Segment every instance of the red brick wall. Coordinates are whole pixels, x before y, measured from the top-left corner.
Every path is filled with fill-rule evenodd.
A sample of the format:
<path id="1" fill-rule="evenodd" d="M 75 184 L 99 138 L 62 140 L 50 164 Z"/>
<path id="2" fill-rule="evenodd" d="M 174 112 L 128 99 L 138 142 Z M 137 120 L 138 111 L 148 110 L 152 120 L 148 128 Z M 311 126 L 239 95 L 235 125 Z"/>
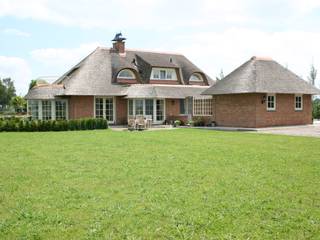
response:
<path id="1" fill-rule="evenodd" d="M 177 80 L 150 80 L 149 83 L 152 84 L 161 84 L 176 85 L 180 85 L 180 82 Z"/>
<path id="2" fill-rule="evenodd" d="M 94 97 L 92 96 L 73 96 L 69 98 L 69 119 L 89 118 L 93 118 L 94 116 Z"/>
<path id="3" fill-rule="evenodd" d="M 223 95 L 213 96 L 213 112 L 214 120 L 218 126 L 226 126 L 249 127 L 255 127 L 255 104 L 257 96 L 256 94 L 234 94 L 232 95 Z"/>
<path id="4" fill-rule="evenodd" d="M 182 120 L 180 121 L 187 122 L 188 120 L 188 116 L 186 115 L 180 115 L 180 106 L 179 99 L 166 99 L 165 102 L 166 112 L 166 117 L 167 121 Z"/>
<path id="5" fill-rule="evenodd" d="M 127 99 L 126 99 L 122 97 L 117 97 L 115 98 L 116 106 L 116 124 L 122 125 L 127 124 Z"/>
<path id="6" fill-rule="evenodd" d="M 312 123 L 311 114 L 312 114 L 311 95 L 304 95 L 303 100 L 303 111 L 295 111 L 294 106 L 294 94 L 276 94 L 276 111 L 272 111 L 268 112 L 266 108 L 266 103 L 261 103 L 264 94 L 229 94 L 227 95 L 222 95 L 214 96 L 213 112 L 214 118 L 218 126 L 247 127 L 265 127 L 272 126 L 295 125 L 308 124 Z"/>
<path id="7" fill-rule="evenodd" d="M 121 78 L 117 78 L 117 82 L 119 83 L 130 84 L 137 84 L 138 83 L 137 79 L 129 79 Z"/>
<path id="8" fill-rule="evenodd" d="M 294 94 L 276 94 L 276 111 L 266 111 L 266 103 L 262 104 L 261 101 L 263 94 L 258 96 L 256 103 L 256 117 L 257 115 L 256 124 L 257 127 L 277 126 L 286 125 L 295 125 L 312 124 L 312 110 L 311 95 L 303 95 L 303 111 L 295 111 L 295 103 Z"/>

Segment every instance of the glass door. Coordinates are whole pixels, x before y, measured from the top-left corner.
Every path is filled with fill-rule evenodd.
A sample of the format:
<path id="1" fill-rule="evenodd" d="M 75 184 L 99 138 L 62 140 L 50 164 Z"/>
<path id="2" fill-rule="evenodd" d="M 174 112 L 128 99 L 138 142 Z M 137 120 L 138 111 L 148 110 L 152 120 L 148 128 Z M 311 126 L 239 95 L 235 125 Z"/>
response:
<path id="1" fill-rule="evenodd" d="M 156 121 L 159 122 L 163 122 L 164 120 L 164 100 L 157 99 L 156 102 Z"/>

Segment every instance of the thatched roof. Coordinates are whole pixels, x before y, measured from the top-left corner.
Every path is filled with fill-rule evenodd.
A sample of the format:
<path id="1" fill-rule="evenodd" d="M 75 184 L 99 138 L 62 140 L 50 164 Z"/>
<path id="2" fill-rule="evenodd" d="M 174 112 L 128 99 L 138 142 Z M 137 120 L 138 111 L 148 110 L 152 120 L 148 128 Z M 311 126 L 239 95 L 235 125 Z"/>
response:
<path id="1" fill-rule="evenodd" d="M 224 78 L 202 93 L 205 95 L 236 94 L 237 93 L 269 93 L 314 94 L 320 94 L 319 90 L 292 72 L 275 61 L 271 59 L 252 57 L 251 59 L 236 69 Z"/>
<path id="2" fill-rule="evenodd" d="M 127 92 L 131 93 L 135 90 L 129 90 L 130 88 L 139 89 L 141 94 L 142 89 L 150 88 L 143 86 L 142 87 L 130 86 L 123 84 L 117 84 L 115 80 L 119 71 L 125 68 L 129 68 L 135 71 L 138 76 L 139 80 L 142 85 L 149 83 L 152 67 L 168 67 L 177 69 L 181 74 L 183 84 L 187 84 L 191 75 L 196 72 L 201 73 L 204 77 L 204 81 L 211 85 L 214 81 L 205 74 L 185 57 L 183 55 L 168 53 L 162 53 L 126 50 L 125 54 L 120 54 L 115 52 L 108 48 L 104 48 L 98 47 L 98 48 L 54 82 L 54 85 L 59 85 L 63 86 L 63 90 L 59 92 L 57 96 L 88 95 L 99 96 L 125 96 Z M 50 87 L 46 88 L 47 94 L 42 94 L 41 89 L 34 88 L 28 92 L 26 99 L 39 98 L 45 95 L 51 96 L 57 94 L 52 87 L 52 91 L 49 95 Z M 191 86 L 184 91 L 191 91 L 195 88 L 195 94 L 198 94 L 199 88 Z M 178 91 L 174 95 L 178 97 L 184 96 L 184 94 L 180 95 L 177 93 L 182 92 L 177 88 L 172 88 Z M 159 87 L 159 89 L 167 89 L 169 92 L 171 88 L 166 88 Z"/>

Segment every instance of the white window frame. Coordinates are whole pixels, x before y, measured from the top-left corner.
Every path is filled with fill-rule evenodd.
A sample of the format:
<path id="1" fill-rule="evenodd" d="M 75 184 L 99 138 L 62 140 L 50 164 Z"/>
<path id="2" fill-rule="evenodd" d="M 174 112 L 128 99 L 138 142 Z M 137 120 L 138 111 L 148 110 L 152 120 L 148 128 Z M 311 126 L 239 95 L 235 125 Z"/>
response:
<path id="1" fill-rule="evenodd" d="M 176 81 L 177 79 L 177 74 L 175 69 L 173 68 L 152 68 L 150 79 L 151 80 L 157 80 L 172 81 L 170 80 Z M 164 78 L 164 79 L 160 77 L 160 71 L 165 71 L 166 73 L 166 78 Z M 157 71 L 158 73 L 158 77 L 154 77 L 154 72 Z M 171 71 L 171 78 L 168 78 L 168 71 Z"/>
<path id="2" fill-rule="evenodd" d="M 42 101 L 49 101 L 51 104 L 51 119 L 49 120 L 56 120 L 56 101 L 62 101 L 66 103 L 66 107 L 65 111 L 66 120 L 70 119 L 69 118 L 69 114 L 68 101 L 67 99 L 58 99 L 50 100 L 46 99 L 32 100 L 32 99 L 27 101 L 27 106 L 28 112 L 29 114 L 29 101 L 36 101 L 38 105 L 38 116 L 37 120 L 43 120 L 43 114 Z M 35 118 L 34 120 L 36 120 Z"/>
<path id="3" fill-rule="evenodd" d="M 104 100 L 108 99 L 111 99 L 112 97 L 113 101 L 113 121 L 108 121 L 109 124 L 115 124 L 116 122 L 116 97 L 112 96 L 95 96 L 94 99 L 93 103 L 94 109 L 94 118 L 96 118 L 96 99 L 99 98 L 103 99 L 103 119 L 106 119 L 106 101 Z"/>
<path id="4" fill-rule="evenodd" d="M 213 114 L 213 101 L 212 97 L 193 97 L 193 116 L 212 116 Z"/>
<path id="5" fill-rule="evenodd" d="M 303 95 L 301 94 L 298 94 L 294 95 L 294 103 L 295 111 L 302 111 L 303 109 Z M 299 108 L 297 108 L 297 99 L 295 98 L 300 97 L 301 99 L 300 104 L 301 102 L 301 107 Z"/>
<path id="6" fill-rule="evenodd" d="M 194 73 L 190 76 L 189 81 L 194 82 L 203 82 L 203 78 L 201 74 L 197 73 Z M 196 79 L 190 79 L 194 76 L 198 78 L 198 79 L 194 80 Z"/>
<path id="7" fill-rule="evenodd" d="M 134 72 L 132 70 L 128 69 L 123 69 L 118 73 L 117 78 L 122 79 L 135 79 L 136 78 Z M 124 72 L 127 71 L 131 73 L 131 76 L 129 77 L 120 76 L 121 73 Z"/>
<path id="8" fill-rule="evenodd" d="M 130 98 L 129 100 L 128 98 L 127 110 L 128 108 L 127 113 L 128 117 L 135 117 L 136 115 L 136 100 L 143 100 L 143 116 L 146 116 L 146 100 L 153 100 L 153 113 L 152 120 L 153 118 L 153 123 L 158 124 L 164 123 L 162 122 L 165 121 L 166 117 L 166 99 L 158 98 Z M 157 117 L 156 104 L 157 100 L 163 100 L 163 108 L 164 106 L 163 113 L 163 120 L 157 121 Z M 133 102 L 133 115 L 129 115 L 129 101 L 132 100 Z"/>
<path id="9" fill-rule="evenodd" d="M 266 107 L 267 111 L 276 111 L 276 94 L 267 94 L 266 99 Z M 274 97 L 274 107 L 269 107 L 269 97 Z"/>

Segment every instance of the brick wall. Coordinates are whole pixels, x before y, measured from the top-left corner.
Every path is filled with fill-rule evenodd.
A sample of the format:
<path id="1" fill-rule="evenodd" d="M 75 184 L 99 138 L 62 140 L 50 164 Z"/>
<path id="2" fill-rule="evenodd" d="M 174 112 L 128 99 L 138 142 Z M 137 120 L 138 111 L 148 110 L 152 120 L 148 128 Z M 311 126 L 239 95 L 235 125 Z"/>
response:
<path id="1" fill-rule="evenodd" d="M 166 99 L 165 101 L 166 113 L 166 117 L 167 121 L 182 120 L 180 121 L 187 122 L 188 120 L 188 116 L 186 115 L 180 115 L 180 106 L 179 99 Z"/>
<path id="2" fill-rule="evenodd" d="M 296 125 L 311 124 L 312 122 L 311 116 L 312 112 L 311 95 L 303 95 L 303 111 L 295 111 L 294 106 L 294 94 L 276 94 L 276 111 L 267 111 L 266 106 L 266 102 L 262 103 L 262 101 L 264 94 L 230 94 L 226 95 L 219 95 L 213 97 L 214 104 L 213 105 L 213 113 L 214 121 L 220 126 L 245 127 L 264 127 L 273 126 Z"/>
<path id="3" fill-rule="evenodd" d="M 257 127 L 277 126 L 286 125 L 297 125 L 312 124 L 312 108 L 311 95 L 303 95 L 303 111 L 295 111 L 295 100 L 293 94 L 276 94 L 276 111 L 266 111 L 266 103 L 262 104 L 261 100 L 263 96 L 262 94 L 258 96 L 256 103 L 256 117 L 257 115 L 256 124 Z"/>
<path id="4" fill-rule="evenodd" d="M 221 95 L 213 96 L 213 117 L 216 124 L 220 126 L 255 127 L 255 104 L 257 100 L 257 94 L 229 94 L 227 95 Z"/>
<path id="5" fill-rule="evenodd" d="M 73 96 L 69 98 L 69 117 L 70 119 L 89 118 L 93 118 L 94 116 L 94 97 L 92 96 Z"/>

